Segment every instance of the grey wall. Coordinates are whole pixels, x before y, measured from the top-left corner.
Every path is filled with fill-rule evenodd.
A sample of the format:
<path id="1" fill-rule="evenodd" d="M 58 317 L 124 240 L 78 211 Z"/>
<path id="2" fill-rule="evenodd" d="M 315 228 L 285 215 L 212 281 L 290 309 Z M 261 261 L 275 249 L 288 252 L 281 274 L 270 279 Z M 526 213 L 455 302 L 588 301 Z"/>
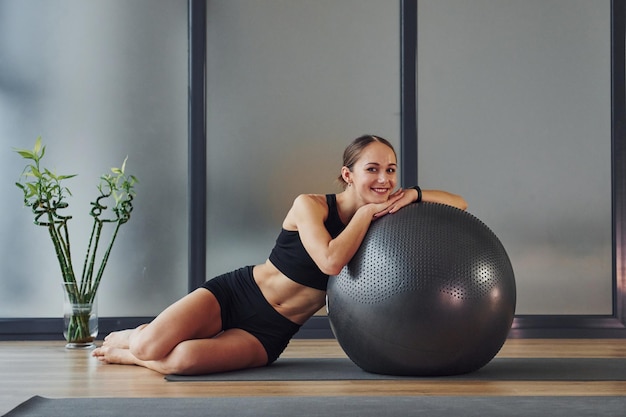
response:
<path id="1" fill-rule="evenodd" d="M 471 210 L 499 235 L 512 258 L 518 281 L 518 314 L 609 314 L 611 302 L 609 1 L 419 0 L 418 75 L 419 174 L 421 185 L 450 189 L 467 196 Z M 186 292 L 187 9 L 185 0 L 82 1 L 74 0 L 0 0 L 0 166 L 4 179 L 0 184 L 0 317 L 59 317 L 61 295 L 58 267 L 46 232 L 33 226 L 14 183 L 23 166 L 10 147 L 29 147 L 40 134 L 49 146 L 48 161 L 60 171 L 81 174 L 72 182 L 75 247 L 83 245 L 89 224 L 85 208 L 99 174 L 129 155 L 129 168 L 141 179 L 135 210 L 114 251 L 101 292 L 100 308 L 102 316 L 153 315 Z M 366 132 L 378 133 L 399 144 L 399 4 L 395 1 L 365 1 L 209 0 L 207 16 L 208 235 L 207 268 L 209 277 L 240 265 L 265 261 L 290 202 L 300 192 L 333 192 L 344 146 L 350 139 Z"/>
<path id="2" fill-rule="evenodd" d="M 61 276 L 52 245 L 45 229 L 33 225 L 31 212 L 22 206 L 21 192 L 14 186 L 24 165 L 11 148 L 30 148 L 39 134 L 48 146 L 46 159 L 49 168 L 61 173 L 75 173 L 80 175 L 67 184 L 72 191 L 70 231 L 74 262 L 80 272 L 90 227 L 89 202 L 97 193 L 96 186 L 100 175 L 120 163 L 128 154 L 128 170 L 140 179 L 131 221 L 122 228 L 104 276 L 99 298 L 100 316 L 152 316 L 186 292 L 187 286 L 187 164 L 187 4 L 185 0 L 0 0 L 0 169 L 2 173 L 0 216 L 0 317 L 59 317 L 61 313 Z"/>
<path id="3" fill-rule="evenodd" d="M 418 112 L 419 179 L 423 186 L 435 184 L 459 191 L 469 199 L 470 210 L 493 229 L 509 252 L 518 280 L 518 314 L 611 314 L 611 154 L 610 1 L 562 0 L 419 0 L 418 5 Z"/>
<path id="4" fill-rule="evenodd" d="M 295 196 L 301 193 L 326 193 L 339 191 L 334 181 L 340 171 L 342 151 L 350 140 L 364 133 L 375 133 L 389 138 L 396 146 L 399 142 L 400 116 L 399 3 L 395 1 L 355 0 L 292 1 L 288 0 L 222 0 L 208 2 L 207 24 L 208 60 L 207 74 L 208 204 L 207 272 L 209 277 L 239 266 L 264 262 L 280 229 L 282 220 Z"/>

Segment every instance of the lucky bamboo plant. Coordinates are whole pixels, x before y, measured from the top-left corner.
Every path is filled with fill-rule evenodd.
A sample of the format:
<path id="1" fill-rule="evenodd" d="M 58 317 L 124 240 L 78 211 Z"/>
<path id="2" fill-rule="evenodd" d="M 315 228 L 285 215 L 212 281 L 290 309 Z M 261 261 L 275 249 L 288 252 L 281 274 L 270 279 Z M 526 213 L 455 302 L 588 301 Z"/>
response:
<path id="1" fill-rule="evenodd" d="M 30 207 L 34 216 L 34 224 L 47 228 L 60 266 L 65 289 L 70 301 L 77 304 L 92 304 L 95 299 L 110 253 L 121 226 L 129 221 L 133 207 L 132 202 L 135 196 L 134 186 L 137 182 L 136 176 L 125 174 L 126 158 L 120 168 L 111 168 L 111 174 L 101 175 L 98 187 L 99 195 L 91 204 L 90 214 L 93 218 L 93 224 L 80 278 L 76 276 L 72 260 L 68 222 L 73 216 L 61 214 L 61 210 L 67 209 L 69 205 L 67 198 L 72 195 L 63 182 L 77 175 L 59 175 L 42 166 L 41 161 L 45 154 L 46 148 L 38 137 L 32 150 L 14 149 L 18 154 L 28 162 L 16 184 L 23 192 L 25 206 Z M 80 321 L 88 321 L 88 316 L 69 324 L 67 340 L 80 340 L 89 336 L 88 324 Z M 112 224 L 113 228 L 109 243 L 98 261 L 99 245 L 105 224 Z"/>

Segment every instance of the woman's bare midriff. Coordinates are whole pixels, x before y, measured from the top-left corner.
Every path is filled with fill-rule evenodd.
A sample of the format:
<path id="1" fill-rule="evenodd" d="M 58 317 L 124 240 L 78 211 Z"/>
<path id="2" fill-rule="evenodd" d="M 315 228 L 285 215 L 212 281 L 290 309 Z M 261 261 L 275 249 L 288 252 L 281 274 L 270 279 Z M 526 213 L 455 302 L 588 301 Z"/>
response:
<path id="1" fill-rule="evenodd" d="M 267 300 L 279 313 L 293 322 L 298 324 L 302 324 L 325 305 L 326 292 L 301 285 L 290 279 L 283 274 L 268 260 L 265 264 L 258 265 L 254 267 L 253 272 L 254 278 L 261 291 Z"/>

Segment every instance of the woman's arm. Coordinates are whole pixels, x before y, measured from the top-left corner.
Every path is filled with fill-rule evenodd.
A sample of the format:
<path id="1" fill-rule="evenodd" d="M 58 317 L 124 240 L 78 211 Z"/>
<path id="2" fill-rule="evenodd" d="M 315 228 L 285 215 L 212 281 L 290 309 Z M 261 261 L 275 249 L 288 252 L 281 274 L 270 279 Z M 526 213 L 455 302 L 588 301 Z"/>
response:
<path id="1" fill-rule="evenodd" d="M 308 195 L 301 195 L 296 198 L 287 218 L 289 223 L 295 224 L 304 247 L 322 272 L 329 275 L 337 275 L 354 255 L 360 246 L 373 219 L 387 213 L 389 207 L 402 197 L 403 193 L 397 193 L 387 202 L 379 204 L 368 204 L 361 207 L 357 210 L 344 230 L 334 240 L 330 235 L 323 224 L 327 214 L 327 208 L 324 196 Z"/>
<path id="2" fill-rule="evenodd" d="M 462 210 L 466 210 L 468 205 L 464 198 L 458 195 L 439 190 L 421 190 L 421 201 L 426 202 L 439 203 L 449 205 L 458 208 Z M 389 209 L 389 213 L 394 213 L 409 204 L 417 202 L 419 195 L 418 191 L 413 188 L 408 188 L 403 190 L 405 195 L 400 199 Z"/>
<path id="3" fill-rule="evenodd" d="M 427 202 L 440 203 L 452 206 L 458 208 L 462 210 L 467 210 L 468 205 L 465 199 L 461 196 L 444 191 L 438 190 L 422 190 L 422 201 Z M 416 196 L 418 191 L 413 190 Z"/>

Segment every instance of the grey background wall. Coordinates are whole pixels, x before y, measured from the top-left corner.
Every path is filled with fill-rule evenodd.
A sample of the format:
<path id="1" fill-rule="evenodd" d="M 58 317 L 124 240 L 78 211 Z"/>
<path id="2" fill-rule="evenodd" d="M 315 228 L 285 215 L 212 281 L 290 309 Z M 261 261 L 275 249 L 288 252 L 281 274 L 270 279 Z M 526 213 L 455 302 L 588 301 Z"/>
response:
<path id="1" fill-rule="evenodd" d="M 485 0 L 418 0 L 418 174 L 423 185 L 437 184 L 461 191 L 469 199 L 470 210 L 490 226 L 503 242 L 512 260 L 518 284 L 518 314 L 612 314 L 611 155 L 610 1 L 560 0 L 537 1 Z"/>
<path id="2" fill-rule="evenodd" d="M 470 210 L 495 230 L 509 251 L 518 279 L 519 314 L 609 314 L 611 310 L 609 1 L 420 0 L 418 10 L 418 95 L 419 183 L 458 192 L 469 198 Z M 10 147 L 29 147 L 40 134 L 48 144 L 50 166 L 81 176 L 72 181 L 75 249 L 79 255 L 89 224 L 85 209 L 98 175 L 129 155 L 129 168 L 141 179 L 135 210 L 114 251 L 100 297 L 101 316 L 151 316 L 187 292 L 187 2 L 182 0 L 123 0 L 88 2 L 73 0 L 0 0 L 0 168 L 4 178 L 0 185 L 0 317 L 59 317 L 61 296 L 56 261 L 45 231 L 34 226 L 14 184 L 23 165 Z M 370 131 L 399 143 L 400 108 L 399 2 L 374 0 L 304 1 L 270 0 L 207 1 L 207 158 L 208 162 L 207 275 L 211 276 L 240 265 L 262 262 L 268 254 L 290 202 L 300 192 L 333 192 L 342 149 L 351 138 Z"/>
<path id="3" fill-rule="evenodd" d="M 1 209 L 0 317 L 59 317 L 61 294 L 59 272 L 51 245 L 43 229 L 34 228 L 29 211 L 22 208 L 19 190 L 13 185 L 23 166 L 10 147 L 29 147 L 40 134 L 48 144 L 50 166 L 81 175 L 72 182 L 75 250 L 82 257 L 81 244 L 91 223 L 86 214 L 90 192 L 100 174 L 129 155 L 129 167 L 140 179 L 135 209 L 114 250 L 99 296 L 100 316 L 152 316 L 187 292 L 187 159 L 187 1 L 144 1 L 0 0 L 0 112 L 2 145 L 2 194 L 9 197 Z M 281 219 L 298 192 L 337 192 L 334 180 L 341 165 L 341 152 L 349 140 L 367 131 L 387 136 L 397 145 L 399 140 L 399 8 L 396 2 L 345 0 L 337 1 L 208 1 L 208 115 L 208 210 L 207 275 L 211 276 L 237 266 L 264 261 L 279 230 Z"/>
<path id="4" fill-rule="evenodd" d="M 350 140 L 364 133 L 373 133 L 387 137 L 397 146 L 399 142 L 400 114 L 400 81 L 399 4 L 394 1 L 365 0 L 281 1 L 234 0 L 208 2 L 207 23 L 207 157 L 208 161 L 207 258 L 207 275 L 212 276 L 243 265 L 260 263 L 266 260 L 292 201 L 300 193 L 330 193 L 339 191 L 334 181 L 340 170 L 343 150 Z"/>
<path id="5" fill-rule="evenodd" d="M 47 230 L 33 225 L 31 212 L 23 207 L 20 192 L 14 184 L 23 169 L 22 161 L 12 148 L 31 148 L 39 134 L 48 146 L 46 159 L 49 168 L 65 174 L 75 173 L 80 175 L 67 183 L 72 191 L 70 233 L 76 267 L 81 267 L 91 223 L 89 201 L 97 195 L 98 177 L 114 166 L 119 166 L 128 154 L 128 170 L 139 178 L 138 195 L 130 222 L 122 228 L 103 279 L 99 299 L 100 316 L 151 316 L 187 292 L 187 2 L 183 0 L 114 0 L 92 1 L 70 0 L 0 0 L 0 169 L 2 173 L 0 215 L 0 317 L 61 317 L 60 271 Z"/>

